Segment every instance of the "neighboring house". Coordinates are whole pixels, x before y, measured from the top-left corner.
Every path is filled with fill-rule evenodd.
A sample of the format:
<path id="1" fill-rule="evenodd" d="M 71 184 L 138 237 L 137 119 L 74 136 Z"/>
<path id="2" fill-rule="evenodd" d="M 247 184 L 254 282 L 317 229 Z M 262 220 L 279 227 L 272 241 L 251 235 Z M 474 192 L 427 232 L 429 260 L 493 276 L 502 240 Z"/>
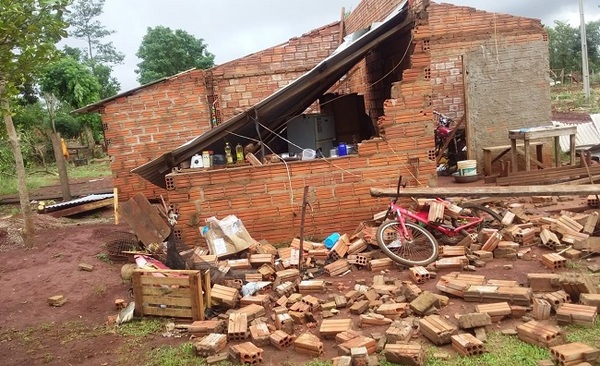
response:
<path id="1" fill-rule="evenodd" d="M 427 0 L 363 0 L 339 26 L 331 25 L 330 52 L 338 43 L 340 28 L 348 36 L 378 21 L 387 20 L 292 83 L 258 103 L 239 107 L 241 112 L 181 147 L 156 150 L 152 160 L 134 169 L 157 187 L 166 189 L 168 200 L 180 215 L 175 233 L 190 245 L 201 243 L 200 230 L 206 217 L 236 214 L 256 239 L 285 242 L 299 234 L 303 186 L 309 186 L 311 208 L 307 212 L 304 232 L 308 237 L 322 238 L 334 231 L 352 233 L 358 225 L 387 207 L 387 200 L 371 198 L 369 187 L 395 187 L 399 174 L 411 185 L 436 185 L 437 181 L 434 147 L 433 109 L 459 119 L 465 117 L 469 157 L 480 159 L 481 147 L 508 144 L 508 129 L 550 124 L 550 87 L 548 81 L 548 48 L 547 35 L 539 20 L 485 12 L 466 7 L 431 3 Z M 258 138 L 269 143 L 274 140 L 271 131 L 283 131 L 289 119 L 303 112 L 317 100 L 321 102 L 320 112 L 334 114 L 337 127 L 371 124 L 379 137 L 367 138 L 361 133 L 358 154 L 340 158 L 204 170 L 185 169 L 172 174 L 171 170 L 203 150 L 222 150 L 225 139 L 233 143 L 249 141 L 238 136 Z M 221 90 L 218 102 L 226 101 Z M 369 117 L 355 116 L 362 113 Z"/>

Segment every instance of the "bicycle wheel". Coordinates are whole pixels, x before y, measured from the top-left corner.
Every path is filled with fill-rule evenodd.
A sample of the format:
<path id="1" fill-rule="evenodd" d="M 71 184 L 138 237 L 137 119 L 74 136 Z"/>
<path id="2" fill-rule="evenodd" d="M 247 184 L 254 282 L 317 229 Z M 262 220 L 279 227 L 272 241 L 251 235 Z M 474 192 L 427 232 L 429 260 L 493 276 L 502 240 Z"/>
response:
<path id="1" fill-rule="evenodd" d="M 384 253 L 390 258 L 396 262 L 408 266 L 425 266 L 437 259 L 438 253 L 438 247 L 437 242 L 431 233 L 419 226 L 411 223 L 405 222 L 406 229 L 412 234 L 412 240 L 407 240 L 401 232 L 399 227 L 400 223 L 396 220 L 386 222 L 380 226 L 377 232 L 377 242 Z"/>
<path id="2" fill-rule="evenodd" d="M 465 203 L 460 206 L 464 209 L 463 214 L 466 214 L 470 216 L 482 218 L 484 220 L 477 227 L 477 232 L 484 228 L 490 228 L 500 230 L 504 226 L 501 224 L 502 218 L 499 214 L 490 208 L 478 204 L 470 203 Z"/>

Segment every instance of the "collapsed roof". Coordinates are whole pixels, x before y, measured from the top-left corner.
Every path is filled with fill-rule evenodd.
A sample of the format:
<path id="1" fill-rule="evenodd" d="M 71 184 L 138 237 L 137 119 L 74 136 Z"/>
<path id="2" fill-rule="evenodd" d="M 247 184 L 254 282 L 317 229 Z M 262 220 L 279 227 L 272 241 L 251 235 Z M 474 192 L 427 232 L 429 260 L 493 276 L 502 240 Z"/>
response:
<path id="1" fill-rule="evenodd" d="M 174 150 L 136 168 L 131 171 L 160 187 L 166 188 L 165 177 L 176 166 L 203 150 L 216 150 L 222 147 L 225 138 L 234 145 L 238 142 L 244 144 L 249 141 L 241 136 L 256 138 L 265 137 L 272 131 L 276 131 L 284 126 L 289 118 L 300 114 L 304 111 L 366 56 L 369 52 L 388 39 L 411 32 L 413 20 L 409 15 L 408 1 L 405 1 L 382 22 L 373 24 L 369 28 L 347 36 L 344 43 L 331 55 L 308 72 L 252 107 L 205 133 L 193 139 Z M 267 126 L 269 131 L 259 125 Z"/>

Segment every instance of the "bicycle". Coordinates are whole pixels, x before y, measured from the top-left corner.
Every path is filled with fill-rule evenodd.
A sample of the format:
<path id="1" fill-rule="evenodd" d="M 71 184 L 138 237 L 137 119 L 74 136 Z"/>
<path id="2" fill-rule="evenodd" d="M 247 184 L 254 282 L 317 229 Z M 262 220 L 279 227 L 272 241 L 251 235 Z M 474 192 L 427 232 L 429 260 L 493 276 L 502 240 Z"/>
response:
<path id="1" fill-rule="evenodd" d="M 385 221 L 377 230 L 376 238 L 379 246 L 387 256 L 396 262 L 408 266 L 426 266 L 437 259 L 439 250 L 437 240 L 431 231 L 435 232 L 445 241 L 451 244 L 456 244 L 467 235 L 476 233 L 485 227 L 492 227 L 500 225 L 501 217 L 494 211 L 486 207 L 476 204 L 462 204 L 462 210 L 440 223 L 433 223 L 428 221 L 429 207 L 424 206 L 420 211 L 416 212 L 398 205 L 397 201 L 399 197 L 400 188 L 406 188 L 406 183 L 402 184 L 402 176 L 400 176 L 397 188 L 397 195 L 391 201 L 385 217 L 390 221 Z M 445 205 L 454 205 L 450 202 L 437 197 L 436 202 L 441 202 Z"/>

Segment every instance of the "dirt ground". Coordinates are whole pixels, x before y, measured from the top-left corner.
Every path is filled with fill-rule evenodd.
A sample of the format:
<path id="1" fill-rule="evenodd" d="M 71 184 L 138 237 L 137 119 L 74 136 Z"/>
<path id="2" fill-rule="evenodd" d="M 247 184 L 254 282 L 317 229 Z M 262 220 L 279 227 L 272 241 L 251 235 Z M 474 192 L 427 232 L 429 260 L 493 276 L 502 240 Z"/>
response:
<path id="1" fill-rule="evenodd" d="M 114 300 L 120 297 L 130 301 L 129 284 L 122 281 L 120 275 L 121 263 L 106 263 L 98 254 L 105 252 L 104 244 L 117 231 L 130 231 L 126 225 L 114 226 L 111 209 L 76 219 L 56 219 L 41 215 L 36 216 L 37 231 L 34 248 L 24 248 L 16 239 L 15 230 L 20 225 L 18 217 L 0 219 L 0 300 L 0 313 L 3 319 L 0 323 L 0 357 L 2 365 L 145 365 L 152 350 L 163 345 L 179 346 L 189 340 L 185 337 L 176 339 L 163 337 L 160 331 L 141 337 L 122 334 L 106 324 L 107 316 L 116 315 Z M 551 271 L 540 264 L 538 257 L 547 250 L 532 246 L 532 255 L 516 261 L 496 259 L 484 268 L 477 269 L 477 274 L 496 279 L 516 280 L 525 286 L 527 273 Z M 365 280 L 369 285 L 374 273 L 362 270 L 340 278 L 318 277 L 332 282 L 329 293 L 317 296 L 325 299 L 331 293 L 342 294 L 353 288 L 356 280 Z M 264 365 L 298 365 L 306 363 L 310 358 L 293 352 L 281 352 L 272 347 L 265 347 Z M 453 297 L 449 306 L 442 309 L 441 314 L 452 318 L 456 315 L 473 311 L 476 305 Z M 562 202 L 542 210 L 578 209 L 586 206 L 583 199 Z M 68 301 L 61 307 L 52 307 L 47 304 L 47 298 L 54 295 L 64 295 Z M 338 355 L 333 341 L 325 341 L 324 361 Z M 393 269 L 386 276 L 409 281 L 407 270 Z M 363 328 L 363 334 L 383 333 L 387 326 Z M 296 335 L 305 331 L 318 334 L 318 328 L 296 327 Z M 438 292 L 435 288 L 436 280 L 423 284 L 422 289 Z M 78 270 L 80 262 L 95 266 L 92 272 Z M 511 326 L 511 320 L 493 325 L 496 330 Z M 513 264 L 512 270 L 503 270 L 503 264 Z M 452 270 L 440 270 L 437 275 L 444 275 Z M 337 318 L 346 317 L 347 313 L 343 311 Z M 597 257 L 590 262 L 600 263 Z M 455 354 L 448 347 L 448 353 Z M 319 312 L 316 319 L 321 320 Z"/>

